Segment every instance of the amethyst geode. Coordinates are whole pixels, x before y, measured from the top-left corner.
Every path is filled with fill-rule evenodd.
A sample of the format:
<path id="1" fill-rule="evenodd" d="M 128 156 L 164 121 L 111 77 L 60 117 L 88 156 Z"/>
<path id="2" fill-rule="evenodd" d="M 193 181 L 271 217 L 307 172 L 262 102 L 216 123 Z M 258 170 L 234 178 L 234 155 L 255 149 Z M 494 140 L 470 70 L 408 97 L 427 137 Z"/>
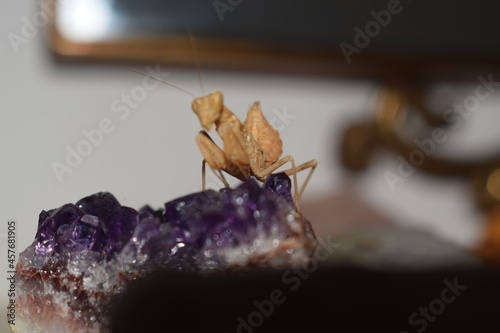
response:
<path id="1" fill-rule="evenodd" d="M 28 332 L 107 332 L 108 319 L 103 310 L 112 298 L 126 287 L 127 282 L 158 269 L 177 269 L 202 272 L 223 271 L 230 269 L 278 268 L 285 266 L 301 265 L 307 262 L 315 247 L 316 241 L 308 221 L 297 213 L 290 191 L 291 185 L 290 179 L 284 174 L 274 174 L 261 186 L 253 179 L 248 179 L 235 189 L 225 188 L 218 191 L 208 190 L 192 194 L 166 203 L 164 210 L 155 210 L 147 206 L 138 211 L 122 206 L 110 193 L 98 193 L 82 199 L 75 204 L 67 204 L 57 209 L 41 212 L 35 241 L 20 256 L 18 267 L 18 314 L 19 320 Z"/>

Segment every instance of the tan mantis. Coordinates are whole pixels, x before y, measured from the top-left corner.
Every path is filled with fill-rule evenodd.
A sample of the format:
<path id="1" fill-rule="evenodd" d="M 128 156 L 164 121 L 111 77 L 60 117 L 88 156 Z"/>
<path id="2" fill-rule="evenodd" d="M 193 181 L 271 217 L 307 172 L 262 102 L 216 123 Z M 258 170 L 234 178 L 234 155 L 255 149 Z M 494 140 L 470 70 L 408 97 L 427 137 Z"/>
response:
<path id="1" fill-rule="evenodd" d="M 192 109 L 197 115 L 204 130 L 199 132 L 195 140 L 204 158 L 202 165 L 202 189 L 205 190 L 206 179 L 205 174 L 205 164 L 209 165 L 213 170 L 223 171 L 243 181 L 251 176 L 255 176 L 259 181 L 265 181 L 268 175 L 290 161 L 292 167 L 282 172 L 293 177 L 294 201 L 298 212 L 301 213 L 299 200 L 317 165 L 317 161 L 314 159 L 296 167 L 293 157 L 289 155 L 280 158 L 282 154 L 282 141 L 278 131 L 271 126 L 263 114 L 259 102 L 254 102 L 248 111 L 246 120 L 243 124 L 223 103 L 223 95 L 219 91 L 197 98 L 192 94 L 185 90 L 148 74 L 131 69 L 130 70 L 152 78 L 187 93 L 193 97 Z M 224 150 L 218 147 L 207 133 L 214 125 L 223 142 Z M 297 185 L 297 172 L 309 168 L 311 169 L 299 192 Z M 224 177 L 213 173 L 228 187 L 230 187 Z"/>
<path id="2" fill-rule="evenodd" d="M 205 162 L 214 170 L 221 170 L 241 180 L 254 176 L 260 181 L 264 181 L 268 175 L 288 162 L 292 165 L 291 169 L 283 171 L 288 175 L 292 175 L 294 184 L 294 199 L 298 212 L 301 213 L 299 200 L 317 164 L 316 160 L 312 160 L 296 167 L 293 157 L 289 155 L 281 158 L 282 152 L 282 141 L 278 131 L 271 126 L 263 114 L 259 102 L 254 102 L 248 111 L 246 120 L 243 124 L 223 103 L 223 96 L 221 92 L 217 91 L 208 95 L 193 99 L 192 108 L 197 115 L 203 128 L 208 131 L 215 125 L 216 129 L 224 144 L 224 150 L 218 147 L 209 136 L 206 131 L 201 131 L 195 139 L 204 158 L 202 166 L 202 179 L 203 189 L 205 185 Z M 297 172 L 309 168 L 311 169 L 300 191 L 297 186 Z M 224 179 L 220 178 L 227 185 Z"/>

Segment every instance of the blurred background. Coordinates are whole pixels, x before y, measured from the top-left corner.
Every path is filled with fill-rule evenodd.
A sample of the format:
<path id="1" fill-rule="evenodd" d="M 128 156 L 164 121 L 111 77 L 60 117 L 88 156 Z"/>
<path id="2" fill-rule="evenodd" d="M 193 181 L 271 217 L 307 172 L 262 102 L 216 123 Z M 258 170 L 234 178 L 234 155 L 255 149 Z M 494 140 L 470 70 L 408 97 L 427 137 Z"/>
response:
<path id="1" fill-rule="evenodd" d="M 492 263 L 499 257 L 497 201 L 500 197 L 500 174 L 495 172 L 500 145 L 499 81 L 500 23 L 490 2 L 452 1 L 367 1 L 352 3 L 345 1 L 190 1 L 69 0 L 1 3 L 2 101 L 0 128 L 0 209 L 2 257 L 6 254 L 7 221 L 16 221 L 17 247 L 18 254 L 34 240 L 39 211 L 51 209 L 100 191 L 112 192 L 122 204 L 137 208 L 145 204 L 160 208 L 164 202 L 201 189 L 201 156 L 194 139 L 201 126 L 191 110 L 192 96 L 126 69 L 131 68 L 157 76 L 198 96 L 218 90 L 224 94 L 225 104 L 243 120 L 252 102 L 260 101 L 267 119 L 280 131 L 284 144 L 284 155 L 291 154 L 299 164 L 314 158 L 320 162 L 301 200 L 305 216 L 310 220 L 319 238 L 330 236 L 342 245 L 333 261 L 375 268 L 436 267 L 446 264 L 482 265 L 485 259 Z M 7 286 L 3 282 L 0 289 L 2 310 L 7 303 Z M 223 185 L 209 175 L 209 187 L 216 189 Z M 1 272 L 8 271 L 6 259 L 1 261 Z M 3 320 L 0 332 L 8 331 Z"/>

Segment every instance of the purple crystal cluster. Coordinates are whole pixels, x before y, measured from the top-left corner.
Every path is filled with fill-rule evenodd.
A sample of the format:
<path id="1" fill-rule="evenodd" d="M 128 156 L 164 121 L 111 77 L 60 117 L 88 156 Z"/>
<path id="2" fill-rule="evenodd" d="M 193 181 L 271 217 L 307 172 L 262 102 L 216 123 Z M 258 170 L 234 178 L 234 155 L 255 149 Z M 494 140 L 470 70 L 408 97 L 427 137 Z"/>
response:
<path id="1" fill-rule="evenodd" d="M 244 266 L 255 261 L 253 255 L 265 260 L 265 250 L 283 262 L 283 255 L 291 257 L 302 249 L 286 248 L 287 252 L 276 254 L 275 248 L 294 237 L 300 240 L 296 245 L 311 248 L 314 238 L 307 221 L 297 213 L 292 199 L 290 179 L 284 173 L 271 175 L 261 187 L 254 179 L 248 179 L 235 189 L 225 188 L 218 191 L 208 190 L 192 194 L 166 203 L 164 210 L 154 210 L 147 206 L 138 211 L 121 205 L 110 193 L 101 192 L 80 200 L 75 204 L 67 204 L 57 209 L 41 212 L 35 241 L 32 246 L 34 258 L 32 264 L 38 268 L 56 263 L 71 266 L 76 273 L 82 273 L 97 263 L 118 260 L 132 267 L 146 267 L 162 265 L 184 269 L 224 268 L 231 265 Z"/>
<path id="2" fill-rule="evenodd" d="M 16 326 L 18 332 L 89 333 L 107 333 L 110 321 L 109 310 L 112 299 L 127 287 L 129 282 L 157 269 L 176 269 L 207 272 L 231 269 L 276 268 L 284 266 L 303 265 L 308 261 L 316 245 L 316 240 L 308 222 L 297 211 L 292 200 L 290 179 L 284 174 L 274 174 L 261 186 L 253 179 L 248 179 L 235 189 L 225 188 L 218 191 L 208 190 L 188 195 L 166 203 L 164 209 L 155 210 L 147 206 L 139 210 L 123 206 L 109 193 L 98 193 L 80 200 L 75 204 L 67 204 L 57 209 L 41 212 L 38 229 L 34 242 L 20 254 L 17 270 L 17 317 Z"/>

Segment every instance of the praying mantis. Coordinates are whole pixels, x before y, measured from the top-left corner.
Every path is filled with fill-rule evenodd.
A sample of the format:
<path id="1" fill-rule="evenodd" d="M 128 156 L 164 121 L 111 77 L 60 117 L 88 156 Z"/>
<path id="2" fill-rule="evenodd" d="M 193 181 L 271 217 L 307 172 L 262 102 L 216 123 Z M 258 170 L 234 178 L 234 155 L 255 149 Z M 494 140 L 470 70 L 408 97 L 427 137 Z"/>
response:
<path id="1" fill-rule="evenodd" d="M 205 187 L 205 162 L 214 170 L 221 170 L 241 180 L 253 176 L 264 182 L 268 175 L 287 163 L 291 162 L 291 168 L 284 171 L 288 176 L 292 175 L 294 184 L 294 201 L 299 213 L 301 213 L 299 200 L 318 162 L 314 159 L 297 166 L 291 154 L 281 158 L 282 152 L 282 141 L 278 131 L 271 126 L 263 114 L 259 102 L 254 102 L 249 109 L 244 124 L 223 103 L 223 96 L 220 90 L 202 97 L 195 98 L 192 104 L 192 109 L 199 119 L 204 130 L 197 135 L 196 141 L 204 159 L 202 165 L 202 186 Z M 224 150 L 218 147 L 207 133 L 214 125 L 223 142 Z M 297 172 L 310 168 L 310 171 L 299 192 L 297 185 Z M 218 177 L 227 185 L 223 177 Z"/>
<path id="2" fill-rule="evenodd" d="M 223 171 L 234 177 L 243 180 L 253 176 L 262 182 L 266 180 L 267 176 L 285 164 L 290 162 L 291 168 L 282 172 L 293 178 L 293 197 L 298 213 L 301 214 L 299 200 L 317 165 L 317 161 L 313 159 L 296 167 L 294 158 L 290 155 L 282 156 L 282 141 L 278 132 L 267 120 L 262 112 L 259 102 L 254 102 L 249 108 L 246 119 L 243 123 L 238 119 L 234 113 L 223 104 L 223 94 L 219 91 L 200 97 L 196 97 L 187 91 L 160 79 L 145 73 L 130 69 L 130 70 L 152 78 L 187 93 L 194 98 L 192 105 L 192 109 L 197 116 L 204 130 L 200 131 L 195 139 L 204 158 L 202 165 L 202 189 L 205 190 L 206 176 L 206 163 L 214 170 Z M 224 145 L 224 150 L 217 146 L 207 133 L 214 125 L 217 132 L 221 138 Z M 310 170 L 299 192 L 297 184 L 297 173 L 306 169 Z M 222 175 L 214 174 L 229 188 L 229 185 Z"/>

